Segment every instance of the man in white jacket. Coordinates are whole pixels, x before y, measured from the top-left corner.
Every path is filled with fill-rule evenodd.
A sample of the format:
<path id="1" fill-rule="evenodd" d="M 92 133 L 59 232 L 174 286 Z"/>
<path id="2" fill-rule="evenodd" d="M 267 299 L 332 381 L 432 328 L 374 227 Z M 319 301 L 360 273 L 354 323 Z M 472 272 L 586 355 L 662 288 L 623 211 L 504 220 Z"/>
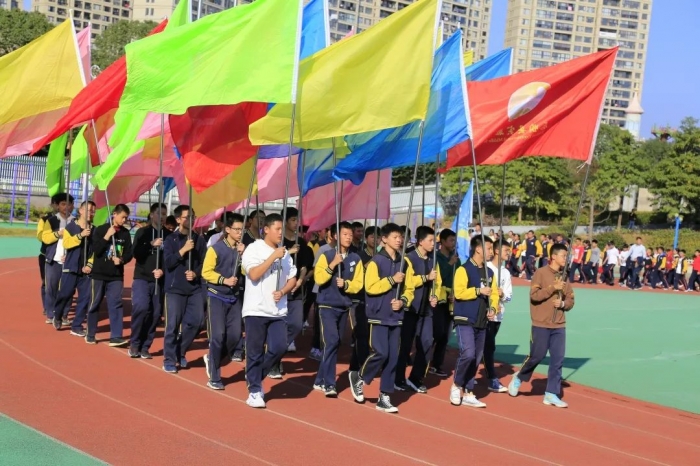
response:
<path id="1" fill-rule="evenodd" d="M 247 277 L 242 310 L 246 331 L 246 378 L 249 390 L 248 405 L 255 408 L 264 408 L 265 404 L 261 382 L 270 370 L 282 357 L 287 348 L 287 328 L 285 320 L 287 313 L 287 295 L 295 286 L 296 269 L 290 255 L 282 245 L 282 217 L 277 214 L 270 214 L 265 217 L 264 238 L 257 240 L 247 247 L 242 257 L 242 267 Z"/>
<path id="2" fill-rule="evenodd" d="M 494 357 L 496 348 L 496 336 L 499 330 L 505 310 L 505 303 L 511 302 L 513 290 L 512 286 L 511 275 L 506 267 L 511 255 L 511 246 L 506 242 L 499 242 L 494 245 L 494 258 L 486 264 L 492 271 L 495 277 L 499 277 L 499 267 L 500 269 L 500 280 L 499 287 L 502 292 L 499 307 L 499 312 L 495 315 L 494 320 L 488 322 L 484 350 L 484 364 L 489 383 L 488 387 L 490 391 L 498 393 L 503 393 L 508 391 L 507 387 L 503 386 L 500 382 L 495 371 Z"/>

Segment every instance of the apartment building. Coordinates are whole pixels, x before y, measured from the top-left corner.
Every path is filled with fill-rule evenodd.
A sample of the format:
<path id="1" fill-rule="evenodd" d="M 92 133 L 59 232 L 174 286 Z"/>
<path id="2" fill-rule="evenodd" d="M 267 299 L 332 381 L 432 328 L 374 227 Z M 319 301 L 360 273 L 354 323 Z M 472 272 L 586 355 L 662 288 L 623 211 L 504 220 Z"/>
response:
<path id="1" fill-rule="evenodd" d="M 652 7 L 652 0 L 508 0 L 505 46 L 514 48 L 514 69 L 519 72 L 547 66 L 619 45 L 619 50 L 603 113 L 603 122 L 625 127 L 626 119 L 626 109 L 631 105 L 635 92 L 643 102 L 643 83 Z"/>
<path id="2" fill-rule="evenodd" d="M 133 0 L 133 12 L 132 19 L 143 21 L 149 20 L 158 22 L 167 17 L 170 17 L 179 0 Z M 250 3 L 250 0 L 201 0 L 201 15 L 204 16 L 222 11 L 242 3 Z M 200 9 L 199 0 L 192 0 L 192 17 L 196 19 Z"/>
<path id="3" fill-rule="evenodd" d="M 0 0 L 0 9 L 12 10 L 17 9 L 21 9 L 22 7 L 21 3 L 17 0 Z"/>
<path id="4" fill-rule="evenodd" d="M 32 0 L 31 10 L 44 14 L 50 22 L 57 24 L 61 23 L 67 19 L 71 19 L 75 25 L 77 31 L 87 27 L 91 27 L 93 39 L 111 24 L 123 20 L 131 20 L 131 0 Z"/>

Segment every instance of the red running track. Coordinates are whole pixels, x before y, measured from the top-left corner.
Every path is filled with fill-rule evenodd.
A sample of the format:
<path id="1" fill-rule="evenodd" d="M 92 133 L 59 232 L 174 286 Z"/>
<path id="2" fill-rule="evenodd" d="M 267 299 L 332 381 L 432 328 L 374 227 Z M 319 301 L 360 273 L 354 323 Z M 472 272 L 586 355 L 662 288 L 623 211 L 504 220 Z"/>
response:
<path id="1" fill-rule="evenodd" d="M 535 395 L 529 394 L 530 384 L 524 386 L 525 393 L 513 400 L 506 394 L 488 394 L 482 385 L 477 392 L 489 406 L 482 410 L 451 406 L 448 401 L 450 380 L 428 377 L 429 395 L 396 394 L 400 412 L 397 416 L 378 412 L 370 401 L 363 406 L 353 401 L 347 385 L 347 350 L 341 359 L 339 399 L 327 399 L 311 389 L 317 363 L 301 357 L 308 349 L 308 337 L 300 338 L 300 353 L 285 358 L 286 379 L 278 381 L 265 380 L 267 410 L 255 410 L 244 405 L 247 394 L 241 364 L 232 363 L 222 369 L 227 389 L 218 393 L 207 388 L 202 359 L 207 344 L 202 338 L 188 355 L 190 367 L 174 376 L 161 371 L 162 338 L 157 339 L 152 350 L 157 356 L 151 361 L 129 359 L 125 350 L 107 347 L 106 312 L 102 313 L 100 344 L 91 347 L 82 340 L 44 324 L 40 309 L 36 259 L 0 260 L 0 276 L 5 284 L 0 291 L 4 320 L 0 333 L 0 412 L 111 464 L 250 464 L 299 465 L 331 463 L 338 465 L 385 465 L 400 464 L 455 465 L 496 461 L 500 464 L 633 465 L 695 465 L 700 454 L 700 416 L 573 384 L 564 390 L 570 408 L 564 411 L 542 405 L 542 377 L 533 380 Z M 370 400 L 377 396 L 377 382 L 365 390 Z M 499 369 L 506 378 L 513 370 L 503 365 Z M 131 307 L 126 295 L 126 314 Z"/>

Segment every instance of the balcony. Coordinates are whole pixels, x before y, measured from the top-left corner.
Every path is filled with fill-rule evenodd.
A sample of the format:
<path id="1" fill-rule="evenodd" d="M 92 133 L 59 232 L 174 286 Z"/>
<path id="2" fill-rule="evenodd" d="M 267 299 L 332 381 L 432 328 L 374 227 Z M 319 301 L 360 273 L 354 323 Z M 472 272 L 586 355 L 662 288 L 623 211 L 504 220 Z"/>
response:
<path id="1" fill-rule="evenodd" d="M 557 9 L 559 10 L 573 12 L 574 10 L 574 4 L 572 3 L 559 2 L 557 5 Z"/>
<path id="2" fill-rule="evenodd" d="M 347 1 L 340 1 L 339 4 L 339 8 L 347 11 L 351 11 L 355 12 L 357 7 L 356 3 L 352 3 Z"/>
<path id="3" fill-rule="evenodd" d="M 553 49 L 556 50 L 571 52 L 571 44 L 567 44 L 557 43 L 555 42 L 553 45 Z"/>
<path id="4" fill-rule="evenodd" d="M 574 19 L 574 15 L 570 13 L 566 13 L 558 12 L 556 15 L 556 19 L 562 21 L 573 21 Z"/>
<path id="5" fill-rule="evenodd" d="M 557 22 L 555 25 L 555 29 L 561 31 L 569 31 L 569 32 L 573 31 L 573 25 L 565 23 L 561 23 Z"/>
<path id="6" fill-rule="evenodd" d="M 621 0 L 604 0 L 603 3 L 604 6 L 619 7 L 621 2 Z"/>

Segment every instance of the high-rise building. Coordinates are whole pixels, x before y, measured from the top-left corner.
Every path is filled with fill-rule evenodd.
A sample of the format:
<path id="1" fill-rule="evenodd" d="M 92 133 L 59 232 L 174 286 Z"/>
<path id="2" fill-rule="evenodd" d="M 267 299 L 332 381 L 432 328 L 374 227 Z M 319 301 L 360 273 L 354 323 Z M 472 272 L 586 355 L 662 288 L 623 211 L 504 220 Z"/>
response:
<path id="1" fill-rule="evenodd" d="M 131 0 L 32 0 L 31 10 L 44 14 L 51 23 L 58 24 L 70 18 L 78 31 L 91 26 L 93 39 L 111 24 L 123 20 L 131 20 Z"/>
<path id="2" fill-rule="evenodd" d="M 556 64 L 577 57 L 620 45 L 602 116 L 602 122 L 625 127 L 626 110 L 630 107 L 635 91 L 641 101 L 652 5 L 652 0 L 508 0 L 505 46 L 514 48 L 514 70 L 519 72 Z"/>
<path id="3" fill-rule="evenodd" d="M 21 9 L 21 3 L 17 0 L 0 0 L 0 9 L 12 10 L 17 9 Z"/>
<path id="4" fill-rule="evenodd" d="M 445 39 L 461 28 L 464 35 L 464 50 L 473 49 L 475 60 L 486 58 L 488 49 L 488 41 L 491 18 L 491 0 L 443 0 L 442 17 Z M 361 32 L 391 14 L 411 4 L 414 0 L 329 0 L 329 6 L 331 38 L 331 42 L 336 42 L 346 36 L 350 31 Z"/>
<path id="5" fill-rule="evenodd" d="M 132 19 L 142 21 L 149 20 L 159 22 L 165 18 L 170 17 L 178 3 L 178 0 L 133 0 L 133 12 Z M 242 3 L 250 3 L 250 0 L 201 0 L 201 15 L 204 16 L 222 11 Z M 192 16 L 195 20 L 200 12 L 199 0 L 192 0 Z M 183 2 L 188 0 L 179 0 Z"/>

